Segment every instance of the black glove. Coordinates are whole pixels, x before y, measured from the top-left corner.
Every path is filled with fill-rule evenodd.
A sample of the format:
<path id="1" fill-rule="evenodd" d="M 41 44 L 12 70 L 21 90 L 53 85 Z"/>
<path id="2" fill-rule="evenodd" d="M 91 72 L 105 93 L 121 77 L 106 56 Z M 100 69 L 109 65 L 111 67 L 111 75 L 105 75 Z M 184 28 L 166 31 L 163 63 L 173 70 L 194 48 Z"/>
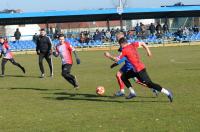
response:
<path id="1" fill-rule="evenodd" d="M 79 64 L 81 63 L 79 58 L 76 58 L 76 63 Z"/>
<path id="2" fill-rule="evenodd" d="M 58 56 L 55 51 L 54 53 L 53 51 L 53 54 L 56 58 Z"/>
<path id="3" fill-rule="evenodd" d="M 113 63 L 110 67 L 111 69 L 117 66 L 118 64 L 117 63 Z"/>

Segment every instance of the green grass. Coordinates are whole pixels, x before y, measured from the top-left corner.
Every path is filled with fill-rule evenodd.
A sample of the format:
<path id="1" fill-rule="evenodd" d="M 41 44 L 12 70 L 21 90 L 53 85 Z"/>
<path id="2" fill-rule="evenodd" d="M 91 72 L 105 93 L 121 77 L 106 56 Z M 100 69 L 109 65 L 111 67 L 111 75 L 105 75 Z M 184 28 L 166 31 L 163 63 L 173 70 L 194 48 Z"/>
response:
<path id="1" fill-rule="evenodd" d="M 54 67 L 55 77 L 52 79 L 48 77 L 44 79 L 37 78 L 40 74 L 36 55 L 19 55 L 15 56 L 16 60 L 26 67 L 27 72 L 24 76 L 21 71 L 9 63 L 6 66 L 6 72 L 7 76 L 0 78 L 0 132 L 67 132 L 71 131 L 80 132 L 131 132 L 135 131 L 148 132 L 156 131 L 161 132 L 195 132 L 200 130 L 199 121 L 200 123 L 200 50 L 200 46 L 185 46 L 181 47 L 151 48 L 153 54 L 153 58 L 148 58 L 140 48 L 142 58 L 153 81 L 157 82 L 163 86 L 172 90 L 174 94 L 174 102 L 169 104 L 167 97 L 161 94 L 156 98 L 149 89 L 134 84 L 138 97 L 128 101 L 124 97 L 114 98 L 112 94 L 118 90 L 118 86 L 115 78 L 115 74 L 119 67 L 112 70 L 109 68 L 111 61 L 104 58 L 102 51 L 78 52 L 82 61 L 82 65 L 74 65 L 71 72 L 76 75 L 81 86 L 79 91 L 75 91 L 61 76 L 61 64 L 60 59 L 54 59 Z M 106 89 L 105 96 L 101 97 L 95 95 L 95 87 L 102 84 Z M 45 68 L 48 76 L 49 71 L 45 62 Z M 127 88 L 125 93 L 129 94 Z"/>

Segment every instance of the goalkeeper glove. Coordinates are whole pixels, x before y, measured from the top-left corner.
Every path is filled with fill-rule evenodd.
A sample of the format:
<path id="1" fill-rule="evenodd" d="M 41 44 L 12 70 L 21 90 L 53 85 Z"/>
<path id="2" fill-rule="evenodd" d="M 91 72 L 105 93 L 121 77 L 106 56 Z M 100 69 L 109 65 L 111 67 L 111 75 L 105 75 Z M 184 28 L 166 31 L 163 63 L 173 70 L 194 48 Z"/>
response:
<path id="1" fill-rule="evenodd" d="M 76 58 L 76 63 L 79 64 L 81 63 L 79 58 Z"/>
<path id="2" fill-rule="evenodd" d="M 110 67 L 111 69 L 117 66 L 118 64 L 117 63 L 113 63 Z"/>

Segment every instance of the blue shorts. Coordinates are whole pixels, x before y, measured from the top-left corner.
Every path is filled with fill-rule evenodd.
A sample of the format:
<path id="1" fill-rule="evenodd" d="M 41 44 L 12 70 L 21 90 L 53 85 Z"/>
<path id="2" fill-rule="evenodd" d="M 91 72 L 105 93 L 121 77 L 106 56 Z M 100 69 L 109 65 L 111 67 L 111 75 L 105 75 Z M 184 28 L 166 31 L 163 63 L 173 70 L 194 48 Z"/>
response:
<path id="1" fill-rule="evenodd" d="M 130 70 L 133 70 L 133 68 L 125 64 L 126 65 L 124 65 L 120 68 L 120 72 L 121 70 L 124 74 L 125 73 Z"/>

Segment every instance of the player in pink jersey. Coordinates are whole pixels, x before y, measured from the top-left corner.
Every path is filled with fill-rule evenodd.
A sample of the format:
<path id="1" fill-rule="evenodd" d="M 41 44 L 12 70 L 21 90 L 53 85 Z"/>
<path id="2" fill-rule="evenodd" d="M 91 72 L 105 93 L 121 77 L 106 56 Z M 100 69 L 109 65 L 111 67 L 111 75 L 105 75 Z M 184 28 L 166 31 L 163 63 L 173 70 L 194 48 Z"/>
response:
<path id="1" fill-rule="evenodd" d="M 73 85 L 75 89 L 79 88 L 79 87 L 76 77 L 69 72 L 71 72 L 71 68 L 73 64 L 72 53 L 73 52 L 75 56 L 77 64 L 80 64 L 80 59 L 78 57 L 74 47 L 71 46 L 70 43 L 66 42 L 65 40 L 65 36 L 61 34 L 59 37 L 60 44 L 59 42 L 56 47 L 56 51 L 53 52 L 54 56 L 58 57 L 59 56 L 61 57 L 62 63 L 62 75 L 69 83 Z"/>
<path id="2" fill-rule="evenodd" d="M 4 76 L 5 69 L 5 65 L 7 62 L 8 61 L 9 61 L 14 65 L 19 67 L 23 72 L 24 74 L 25 72 L 24 66 L 23 68 L 19 63 L 18 63 L 14 60 L 12 52 L 11 52 L 8 44 L 3 37 L 0 37 L 0 47 L 1 45 L 0 50 L 0 57 L 2 57 L 2 54 L 4 56 L 2 60 L 1 66 L 2 70 L 2 72 L 1 76 L 4 77 L 5 75 Z"/>

